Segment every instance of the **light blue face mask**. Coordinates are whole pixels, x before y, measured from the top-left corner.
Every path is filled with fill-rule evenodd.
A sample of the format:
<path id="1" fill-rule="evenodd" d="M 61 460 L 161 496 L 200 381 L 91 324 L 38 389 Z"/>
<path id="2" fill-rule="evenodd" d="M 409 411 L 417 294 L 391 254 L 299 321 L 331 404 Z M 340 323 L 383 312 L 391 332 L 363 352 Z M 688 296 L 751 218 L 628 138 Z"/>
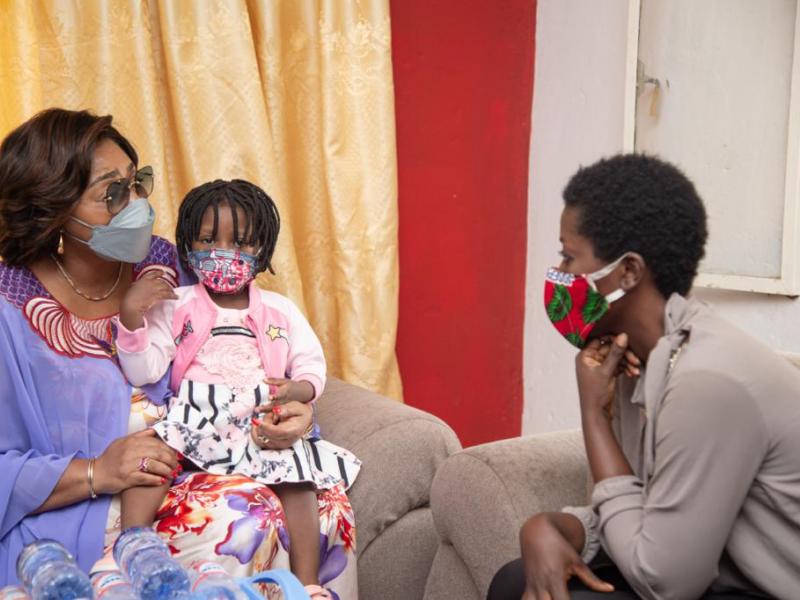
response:
<path id="1" fill-rule="evenodd" d="M 137 263 L 145 259 L 149 251 L 155 214 L 153 209 L 146 198 L 132 199 L 124 209 L 112 218 L 107 225 L 91 225 L 72 215 L 71 219 L 93 231 L 88 242 L 70 234 L 71 237 L 87 245 L 98 255 L 109 260 L 120 261 L 130 263 Z"/>

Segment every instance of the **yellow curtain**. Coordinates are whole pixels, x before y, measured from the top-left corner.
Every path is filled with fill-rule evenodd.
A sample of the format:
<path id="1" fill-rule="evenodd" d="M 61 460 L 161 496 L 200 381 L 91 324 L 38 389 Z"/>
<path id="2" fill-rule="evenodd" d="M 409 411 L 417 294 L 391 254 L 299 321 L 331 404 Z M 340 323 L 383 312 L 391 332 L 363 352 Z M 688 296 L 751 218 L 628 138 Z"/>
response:
<path id="1" fill-rule="evenodd" d="M 395 134 L 388 0 L 37 0 L 0 0 L 0 137 L 38 111 L 52 105 L 114 115 L 116 125 L 135 143 L 142 164 L 152 164 L 158 177 L 152 201 L 158 213 L 156 232 L 174 241 L 175 218 L 181 197 L 193 186 L 217 178 L 245 178 L 261 185 L 277 202 L 284 222 L 275 259 L 277 277 L 261 275 L 259 284 L 291 297 L 305 311 L 323 344 L 332 374 L 400 399 L 401 387 L 395 356 L 398 280 Z"/>

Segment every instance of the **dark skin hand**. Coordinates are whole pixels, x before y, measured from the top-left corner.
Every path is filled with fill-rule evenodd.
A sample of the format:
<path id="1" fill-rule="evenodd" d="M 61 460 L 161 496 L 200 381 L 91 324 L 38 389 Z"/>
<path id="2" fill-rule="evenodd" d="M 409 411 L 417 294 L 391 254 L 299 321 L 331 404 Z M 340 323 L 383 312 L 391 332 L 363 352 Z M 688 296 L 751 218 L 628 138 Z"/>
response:
<path id="1" fill-rule="evenodd" d="M 149 429 L 114 440 L 102 454 L 97 457 L 94 470 L 94 490 L 96 494 L 115 494 L 132 487 L 162 485 L 166 479 L 170 477 L 178 464 L 175 452 L 158 438 L 153 430 Z M 37 514 L 72 504 L 84 500 L 90 496 L 87 474 L 88 459 L 74 459 L 70 463 L 48 498 L 32 514 Z M 145 456 L 150 459 L 147 474 L 138 470 L 139 460 Z"/>
<path id="2" fill-rule="evenodd" d="M 593 478 L 597 482 L 612 477 L 634 474 L 613 433 L 610 409 L 614 399 L 615 383 L 620 361 L 626 351 L 628 338 L 624 333 L 619 335 L 609 343 L 596 339 L 591 341 L 576 357 L 576 371 L 581 407 L 581 416 L 584 438 Z"/>
<path id="3" fill-rule="evenodd" d="M 273 407 L 269 406 L 258 407 L 253 418 L 251 435 L 255 443 L 264 449 L 284 449 L 290 447 L 305 434 L 312 422 L 312 409 L 309 404 L 296 401 L 291 401 L 283 405 L 274 408 L 280 409 L 276 420 L 274 416 Z M 260 437 L 266 438 L 268 442 L 261 442 Z M 264 413 L 270 413 L 265 417 L 260 415 Z"/>
<path id="4" fill-rule="evenodd" d="M 570 596 L 566 584 L 571 577 L 576 576 L 590 589 L 600 592 L 610 592 L 614 589 L 612 585 L 597 578 L 587 565 L 582 561 L 578 551 L 584 545 L 584 532 L 582 524 L 575 516 L 565 513 L 541 513 L 529 518 L 520 531 L 520 542 L 526 579 L 526 587 L 522 600 L 568 600 Z"/>
<path id="5" fill-rule="evenodd" d="M 265 381 L 269 384 L 271 392 L 269 398 L 273 406 L 295 401 L 304 403 L 312 400 L 314 396 L 314 387 L 309 381 L 295 381 L 283 378 L 269 378 Z"/>
<path id="6" fill-rule="evenodd" d="M 146 273 L 131 285 L 121 304 L 119 316 L 123 326 L 131 332 L 144 326 L 144 317 L 147 311 L 158 302 L 170 299 L 177 299 L 171 283 L 166 279 L 162 278 L 158 270 L 153 270 Z"/>

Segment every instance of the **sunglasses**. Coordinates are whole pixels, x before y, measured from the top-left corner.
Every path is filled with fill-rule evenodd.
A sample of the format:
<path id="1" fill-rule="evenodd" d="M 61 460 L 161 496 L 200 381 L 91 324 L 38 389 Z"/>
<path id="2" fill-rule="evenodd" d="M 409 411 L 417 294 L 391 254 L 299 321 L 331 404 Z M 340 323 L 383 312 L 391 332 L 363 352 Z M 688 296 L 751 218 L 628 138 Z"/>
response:
<path id="1" fill-rule="evenodd" d="M 108 212 L 113 215 L 116 215 L 128 205 L 130 198 L 131 190 L 134 189 L 138 198 L 147 198 L 151 194 L 154 184 L 154 174 L 151 166 L 146 166 L 139 169 L 131 178 L 116 180 L 109 184 L 102 199 L 106 204 Z"/>

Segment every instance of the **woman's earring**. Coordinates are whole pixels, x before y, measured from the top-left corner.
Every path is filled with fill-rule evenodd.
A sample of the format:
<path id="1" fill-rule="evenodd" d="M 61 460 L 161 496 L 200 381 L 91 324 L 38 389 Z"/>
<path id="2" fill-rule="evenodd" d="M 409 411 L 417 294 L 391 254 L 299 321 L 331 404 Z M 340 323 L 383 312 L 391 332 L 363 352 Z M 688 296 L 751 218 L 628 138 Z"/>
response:
<path id="1" fill-rule="evenodd" d="M 63 232 L 59 232 L 59 240 L 57 250 L 57 254 L 59 255 L 63 255 L 63 250 L 64 252 L 63 245 Z"/>

